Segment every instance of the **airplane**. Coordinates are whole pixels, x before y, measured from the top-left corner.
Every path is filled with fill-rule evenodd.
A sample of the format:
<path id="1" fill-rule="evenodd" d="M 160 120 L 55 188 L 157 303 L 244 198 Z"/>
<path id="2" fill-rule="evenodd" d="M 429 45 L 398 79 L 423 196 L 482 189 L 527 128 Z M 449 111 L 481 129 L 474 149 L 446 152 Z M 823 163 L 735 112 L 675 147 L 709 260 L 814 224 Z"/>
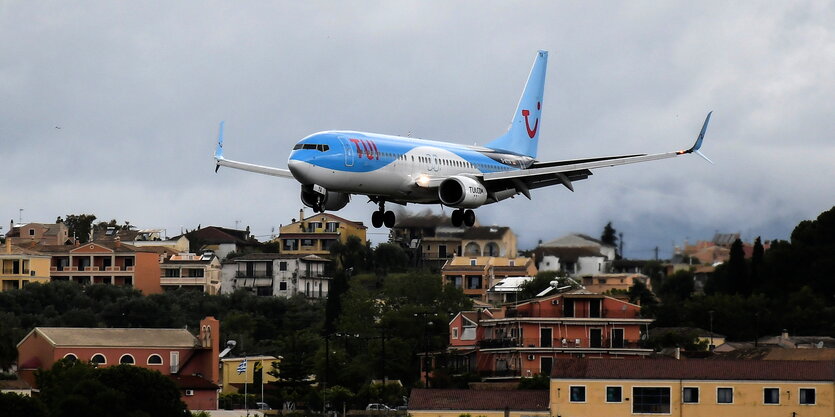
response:
<path id="1" fill-rule="evenodd" d="M 700 150 L 712 112 L 708 113 L 694 145 L 685 150 L 653 154 L 636 154 L 541 162 L 536 159 L 538 145 L 548 51 L 539 50 L 508 130 L 504 135 L 482 146 L 470 146 L 453 143 L 365 132 L 340 130 L 317 132 L 302 139 L 292 148 L 286 169 L 229 160 L 223 156 L 223 121 L 220 126 L 215 155 L 215 173 L 222 166 L 258 173 L 297 180 L 301 185 L 301 202 L 318 212 L 339 210 L 346 206 L 353 195 L 365 195 L 379 207 L 372 215 L 372 225 L 376 228 L 383 226 L 390 228 L 396 224 L 395 213 L 385 210 L 385 204 L 439 204 L 452 208 L 451 221 L 454 226 L 471 226 L 476 222 L 473 209 L 520 195 L 531 200 L 531 190 L 553 185 L 562 185 L 573 192 L 575 181 L 587 179 L 594 169 L 663 159 L 695 153 L 712 163 Z"/>

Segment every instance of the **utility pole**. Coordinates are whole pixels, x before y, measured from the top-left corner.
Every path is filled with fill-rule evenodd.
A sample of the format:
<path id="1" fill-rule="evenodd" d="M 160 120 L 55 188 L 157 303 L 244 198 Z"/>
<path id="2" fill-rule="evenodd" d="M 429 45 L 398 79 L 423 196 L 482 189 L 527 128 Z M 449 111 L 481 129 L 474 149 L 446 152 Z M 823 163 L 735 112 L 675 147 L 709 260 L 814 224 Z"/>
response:
<path id="1" fill-rule="evenodd" d="M 654 249 L 654 257 L 655 261 L 658 261 L 659 248 L 657 245 Z"/>
<path id="2" fill-rule="evenodd" d="M 24 210 L 25 209 L 21 208 L 19 210 L 19 223 L 22 224 L 22 213 Z"/>

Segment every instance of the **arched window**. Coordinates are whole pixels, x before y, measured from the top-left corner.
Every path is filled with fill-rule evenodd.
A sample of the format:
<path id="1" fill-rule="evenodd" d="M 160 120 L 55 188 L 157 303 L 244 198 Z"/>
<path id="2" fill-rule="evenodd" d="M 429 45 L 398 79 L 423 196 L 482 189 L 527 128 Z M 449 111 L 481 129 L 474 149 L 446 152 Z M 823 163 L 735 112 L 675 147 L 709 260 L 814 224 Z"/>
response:
<path id="1" fill-rule="evenodd" d="M 132 365 L 136 362 L 135 361 L 133 356 L 129 354 L 126 354 L 122 355 L 119 362 L 121 364 L 125 364 Z"/>
<path id="2" fill-rule="evenodd" d="M 65 355 L 64 358 L 65 359 L 72 361 L 77 361 L 78 359 L 76 355 L 72 353 L 69 353 Z"/>
<path id="3" fill-rule="evenodd" d="M 148 357 L 147 361 L 147 365 L 161 365 L 163 364 L 161 356 L 157 354 L 152 354 Z"/>
<path id="4" fill-rule="evenodd" d="M 91 362 L 96 365 L 102 365 L 106 364 L 106 359 L 104 355 L 99 353 L 96 354 L 91 357 Z"/>
<path id="5" fill-rule="evenodd" d="M 470 242 L 465 246 L 465 250 L 464 255 L 467 256 L 481 256 L 481 250 L 480 246 L 476 243 L 474 242 Z"/>
<path id="6" fill-rule="evenodd" d="M 485 245 L 484 251 L 484 255 L 487 256 L 500 256 L 500 250 L 498 245 L 494 242 L 490 242 Z"/>

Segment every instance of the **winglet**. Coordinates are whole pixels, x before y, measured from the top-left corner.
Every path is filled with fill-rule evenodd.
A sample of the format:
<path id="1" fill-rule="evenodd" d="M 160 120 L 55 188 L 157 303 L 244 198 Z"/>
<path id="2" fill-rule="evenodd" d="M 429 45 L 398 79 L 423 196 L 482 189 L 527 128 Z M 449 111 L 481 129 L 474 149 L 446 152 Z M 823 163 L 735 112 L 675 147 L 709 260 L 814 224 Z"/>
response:
<path id="1" fill-rule="evenodd" d="M 218 137 L 217 144 L 214 156 L 215 160 L 220 160 L 224 159 L 223 156 L 223 137 L 224 121 L 221 121 L 220 124 Z"/>
<path id="2" fill-rule="evenodd" d="M 707 115 L 699 135 L 694 145 L 690 149 L 678 152 L 678 155 L 688 153 L 695 153 L 709 162 L 714 163 L 700 151 L 709 121 L 712 114 L 712 110 Z"/>

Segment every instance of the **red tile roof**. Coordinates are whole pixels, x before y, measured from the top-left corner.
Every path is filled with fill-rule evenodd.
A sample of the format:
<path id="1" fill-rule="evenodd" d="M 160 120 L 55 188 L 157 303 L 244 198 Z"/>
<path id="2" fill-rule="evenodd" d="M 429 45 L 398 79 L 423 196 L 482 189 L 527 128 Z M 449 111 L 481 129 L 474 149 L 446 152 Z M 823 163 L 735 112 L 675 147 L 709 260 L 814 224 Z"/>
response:
<path id="1" fill-rule="evenodd" d="M 409 402 L 409 410 L 503 410 L 507 407 L 514 411 L 547 411 L 549 403 L 549 390 L 478 390 L 456 389 L 415 389 L 411 390 Z"/>
<path id="2" fill-rule="evenodd" d="M 551 377 L 561 379 L 676 379 L 699 380 L 759 380 L 782 381 L 835 381 L 835 361 L 757 361 L 735 360 L 683 360 L 653 359 L 631 360 L 603 359 L 556 359 Z"/>

